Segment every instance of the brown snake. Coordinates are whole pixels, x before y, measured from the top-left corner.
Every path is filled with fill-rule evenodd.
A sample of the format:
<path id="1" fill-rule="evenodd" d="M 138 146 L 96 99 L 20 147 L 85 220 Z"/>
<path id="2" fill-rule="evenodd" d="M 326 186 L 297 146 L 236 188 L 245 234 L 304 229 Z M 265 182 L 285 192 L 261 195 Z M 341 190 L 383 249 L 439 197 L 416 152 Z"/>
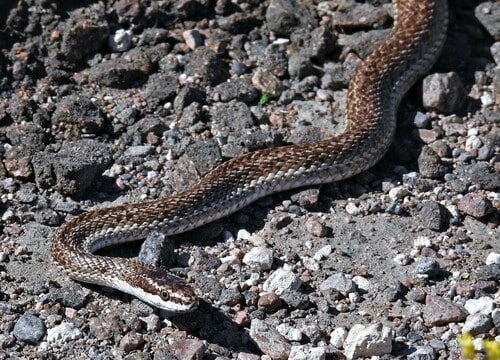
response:
<path id="1" fill-rule="evenodd" d="M 112 287 L 133 295 L 159 308 L 175 312 L 189 311 L 198 304 L 194 290 L 183 280 L 168 273 L 164 270 L 129 259 L 99 256 L 92 254 L 105 246 L 145 238 L 153 229 L 168 235 L 182 233 L 230 214 L 260 198 L 278 192 L 299 187 L 342 180 L 353 176 L 373 166 L 386 152 L 395 134 L 397 109 L 403 96 L 421 75 L 426 73 L 436 60 L 445 38 L 448 20 L 446 0 L 394 0 L 394 25 L 389 36 L 359 67 L 349 84 L 346 115 L 347 127 L 344 133 L 308 145 L 295 145 L 261 150 L 235 157 L 212 170 L 185 192 L 159 200 L 92 211 L 71 219 L 57 230 L 52 240 L 52 255 L 55 262 L 67 271 L 72 279 Z"/>

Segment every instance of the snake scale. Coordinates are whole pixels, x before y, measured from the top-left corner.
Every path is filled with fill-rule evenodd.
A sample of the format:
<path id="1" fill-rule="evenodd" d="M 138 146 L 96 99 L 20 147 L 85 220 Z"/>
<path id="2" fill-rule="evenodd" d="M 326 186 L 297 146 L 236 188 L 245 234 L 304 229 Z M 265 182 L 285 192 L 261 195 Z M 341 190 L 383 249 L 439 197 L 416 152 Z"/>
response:
<path id="1" fill-rule="evenodd" d="M 274 193 L 294 188 L 342 180 L 353 176 L 369 168 L 379 161 L 390 145 L 395 132 L 397 110 L 402 97 L 417 80 L 430 69 L 436 60 L 445 39 L 448 19 L 446 0 L 394 0 L 394 24 L 390 34 L 359 66 L 351 80 L 348 88 L 346 118 L 347 126 L 343 133 L 311 144 L 287 146 L 256 151 L 233 158 L 210 171 L 197 183 L 184 192 L 158 200 L 91 211 L 71 219 L 61 226 L 53 236 L 51 250 L 54 261 L 75 280 L 111 287 L 130 294 L 154 306 L 173 312 L 184 312 L 196 308 L 198 301 L 195 292 L 185 281 L 161 269 L 130 259 L 94 255 L 97 250 L 109 245 L 143 239 L 152 231 L 162 231 L 166 236 L 182 233 L 230 214 L 258 199 Z"/>

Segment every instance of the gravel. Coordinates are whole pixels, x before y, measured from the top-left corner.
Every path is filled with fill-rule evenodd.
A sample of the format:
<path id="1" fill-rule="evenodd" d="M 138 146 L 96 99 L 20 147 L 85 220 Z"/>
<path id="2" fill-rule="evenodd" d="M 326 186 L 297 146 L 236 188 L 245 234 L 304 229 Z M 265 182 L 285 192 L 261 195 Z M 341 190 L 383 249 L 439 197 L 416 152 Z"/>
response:
<path id="1" fill-rule="evenodd" d="M 397 134 L 385 157 L 370 170 L 343 182 L 280 193 L 261 199 L 230 216 L 186 234 L 166 239 L 163 234 L 151 234 L 145 244 L 122 244 L 99 254 L 132 257 L 163 267 L 191 282 L 201 296 L 200 307 L 193 312 L 171 316 L 118 291 L 72 281 L 50 261 L 50 240 L 57 226 L 88 210 L 155 199 L 184 191 L 216 166 L 242 153 L 289 144 L 316 141 L 344 131 L 347 83 L 358 65 L 389 32 L 394 10 L 388 2 L 346 0 L 334 8 L 332 2 L 282 0 L 260 1 L 76 1 L 55 5 L 43 0 L 5 2 L 0 35 L 4 49 L 0 59 L 0 359 L 49 357 L 53 358 L 256 359 L 265 356 L 277 359 L 365 357 L 424 359 L 460 358 L 456 335 L 470 331 L 478 345 L 483 338 L 500 340 L 499 282 L 500 186 L 498 111 L 500 104 L 499 2 L 451 2 L 451 24 L 445 49 L 437 63 L 400 103 Z"/>

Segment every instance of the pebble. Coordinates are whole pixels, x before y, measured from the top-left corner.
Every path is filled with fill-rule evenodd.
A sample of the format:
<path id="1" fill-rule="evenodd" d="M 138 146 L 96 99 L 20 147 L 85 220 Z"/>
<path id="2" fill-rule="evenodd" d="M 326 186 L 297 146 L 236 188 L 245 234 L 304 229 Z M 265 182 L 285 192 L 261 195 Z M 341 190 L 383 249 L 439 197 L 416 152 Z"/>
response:
<path id="1" fill-rule="evenodd" d="M 205 354 L 207 350 L 207 346 L 204 341 L 197 339 L 183 339 L 175 342 L 172 346 L 171 352 L 176 356 L 174 357 L 178 359 L 189 360 L 196 360 L 203 359 Z"/>
<path id="2" fill-rule="evenodd" d="M 252 77 L 252 83 L 256 89 L 260 91 L 261 93 L 266 94 L 272 97 L 277 97 L 281 94 L 282 90 L 282 84 L 280 80 L 273 74 L 267 70 L 262 68 L 257 68 Z"/>
<path id="3" fill-rule="evenodd" d="M 44 323 L 41 319 L 36 316 L 29 314 L 24 314 L 17 320 L 14 326 L 13 333 L 15 337 L 19 340 L 29 344 L 36 345 L 42 338 L 45 334 L 46 330 Z"/>
<path id="4" fill-rule="evenodd" d="M 281 295 L 283 292 L 293 290 L 298 290 L 302 284 L 302 282 L 297 274 L 294 273 L 291 268 L 287 267 L 280 268 L 274 271 L 264 283 L 263 288 L 264 291 L 274 292 L 278 295 Z"/>
<path id="5" fill-rule="evenodd" d="M 344 342 L 344 353 L 348 360 L 360 357 L 365 357 L 380 356 L 392 353 L 392 334 L 390 328 L 379 323 L 374 323 L 369 325 L 361 324 L 355 324 L 349 332 Z"/>
<path id="6" fill-rule="evenodd" d="M 291 346 L 285 338 L 272 326 L 268 325 L 265 321 L 257 319 L 253 319 L 251 323 L 249 335 L 251 339 L 262 352 L 274 360 L 286 360 L 290 354 Z"/>
<path id="7" fill-rule="evenodd" d="M 330 245 L 326 245 L 321 248 L 313 255 L 313 259 L 318 262 L 328 257 L 332 252 L 332 246 Z"/>
<path id="8" fill-rule="evenodd" d="M 114 35 L 109 36 L 108 41 L 109 46 L 113 52 L 123 52 L 129 50 L 131 46 L 132 31 L 130 30 L 118 29 Z"/>
<path id="9" fill-rule="evenodd" d="M 346 205 L 345 209 L 348 214 L 356 216 L 357 215 L 361 214 L 362 210 L 353 203 L 352 204 L 351 202 Z"/>
<path id="10" fill-rule="evenodd" d="M 442 205 L 437 202 L 431 201 L 425 201 L 422 205 L 421 209 L 419 213 L 419 219 L 423 226 L 431 230 L 441 231 L 445 230 L 448 224 L 449 214 L 446 208 Z"/>
<path id="11" fill-rule="evenodd" d="M 306 345 L 297 345 L 292 347 L 289 355 L 288 360 L 324 360 L 326 357 L 326 351 L 325 347 L 313 347 Z"/>
<path id="12" fill-rule="evenodd" d="M 407 196 L 411 194 L 409 190 L 405 187 L 407 186 L 397 186 L 389 190 L 388 194 L 390 199 L 393 201 L 400 200 Z"/>
<path id="13" fill-rule="evenodd" d="M 489 253 L 486 259 L 486 265 L 491 265 L 495 264 L 496 265 L 500 265 L 500 254 L 495 252 L 490 252 L 492 253 Z"/>
<path id="14" fill-rule="evenodd" d="M 320 291 L 325 292 L 333 291 L 337 291 L 341 293 L 346 294 L 356 291 L 356 286 L 354 282 L 346 277 L 343 273 L 337 273 L 332 275 L 325 280 L 320 284 Z"/>
<path id="15" fill-rule="evenodd" d="M 279 296 L 272 292 L 268 293 L 266 293 L 260 296 L 257 305 L 258 309 L 263 311 L 267 313 L 272 313 L 274 312 L 281 307 L 282 303 L 281 298 L 280 300 Z"/>
<path id="16" fill-rule="evenodd" d="M 356 287 L 360 290 L 367 292 L 371 289 L 371 284 L 369 280 L 362 276 L 357 276 L 359 275 L 352 277 L 352 281 L 356 284 Z"/>
<path id="17" fill-rule="evenodd" d="M 150 154 L 154 148 L 150 145 L 138 145 L 136 146 L 131 146 L 127 148 L 124 152 L 124 156 L 127 157 L 143 157 Z"/>
<path id="18" fill-rule="evenodd" d="M 436 353 L 435 349 L 431 346 L 425 345 L 427 346 L 416 346 L 414 352 L 410 353 L 407 357 L 408 360 L 435 360 L 436 358 Z"/>
<path id="19" fill-rule="evenodd" d="M 203 38 L 201 34 L 198 30 L 194 29 L 190 29 L 183 32 L 182 35 L 188 47 L 192 50 L 203 45 Z"/>
<path id="20" fill-rule="evenodd" d="M 348 334 L 348 331 L 343 327 L 339 327 L 335 329 L 330 333 L 330 344 L 331 344 L 337 348 L 342 348 L 345 340 Z"/>
<path id="21" fill-rule="evenodd" d="M 247 265 L 256 268 L 260 271 L 268 270 L 271 269 L 273 262 L 273 251 L 271 248 L 261 247 L 254 247 L 244 256 L 242 262 Z"/>
<path id="22" fill-rule="evenodd" d="M 319 219 L 315 217 L 311 217 L 309 218 L 308 218 L 305 224 L 306 230 L 312 235 L 316 237 L 322 237 L 326 235 L 327 231 L 327 227 L 318 220 Z"/>
<path id="23" fill-rule="evenodd" d="M 414 118 L 413 117 L 413 122 L 416 127 L 420 129 L 424 129 L 428 127 L 430 125 L 431 121 L 430 117 L 428 115 L 421 112 L 416 112 Z"/>
<path id="24" fill-rule="evenodd" d="M 488 315 L 492 313 L 492 312 L 495 307 L 494 301 L 492 298 L 484 296 L 486 297 L 481 297 L 477 299 L 470 299 L 466 301 L 464 306 L 470 315 L 476 314 L 484 314 Z"/>
<path id="25" fill-rule="evenodd" d="M 451 301 L 436 295 L 426 295 L 425 306 L 423 312 L 423 319 L 428 326 L 442 326 L 454 322 L 460 322 L 465 320 L 467 316 L 467 311 L 461 306 Z"/>
<path id="26" fill-rule="evenodd" d="M 144 344 L 144 340 L 141 334 L 134 332 L 129 332 L 124 336 L 123 336 L 119 343 L 119 345 L 120 349 L 126 352 L 127 352 L 138 349 L 139 348 Z"/>
<path id="27" fill-rule="evenodd" d="M 431 278 L 435 278 L 441 274 L 441 269 L 439 263 L 435 259 L 427 257 L 423 257 L 418 259 L 416 263 L 414 272 L 419 275 L 425 275 Z"/>
<path id="28" fill-rule="evenodd" d="M 488 315 L 480 313 L 475 313 L 477 314 L 469 315 L 467 318 L 462 329 L 462 333 L 469 333 L 473 336 L 480 334 L 484 334 L 489 332 L 493 327 L 492 318 Z"/>
<path id="29" fill-rule="evenodd" d="M 54 343 L 61 344 L 66 343 L 72 340 L 80 339 L 82 337 L 82 333 L 80 329 L 76 327 L 74 323 L 70 322 L 64 322 L 47 330 L 47 343 Z"/>
<path id="30" fill-rule="evenodd" d="M 280 334 L 284 337 L 289 341 L 294 341 L 298 342 L 302 341 L 303 337 L 303 333 L 298 329 L 292 326 L 282 323 L 284 324 L 279 324 L 276 328 Z"/>
<path id="31" fill-rule="evenodd" d="M 460 109 L 463 104 L 463 99 L 465 95 L 464 87 L 458 74 L 454 72 L 450 72 L 448 73 L 437 73 L 429 75 L 423 79 L 423 93 L 422 98 L 424 107 L 427 109 L 431 109 L 436 110 L 442 113 L 451 113 Z"/>
<path id="32" fill-rule="evenodd" d="M 398 254 L 393 258 L 394 262 L 400 265 L 405 266 L 409 264 L 412 260 L 412 258 L 407 254 Z"/>
<path id="33" fill-rule="evenodd" d="M 490 214 L 494 209 L 492 205 L 490 200 L 484 196 L 480 194 L 474 193 L 470 193 L 465 195 L 458 201 L 457 206 L 460 211 L 475 218 L 481 218 Z"/>

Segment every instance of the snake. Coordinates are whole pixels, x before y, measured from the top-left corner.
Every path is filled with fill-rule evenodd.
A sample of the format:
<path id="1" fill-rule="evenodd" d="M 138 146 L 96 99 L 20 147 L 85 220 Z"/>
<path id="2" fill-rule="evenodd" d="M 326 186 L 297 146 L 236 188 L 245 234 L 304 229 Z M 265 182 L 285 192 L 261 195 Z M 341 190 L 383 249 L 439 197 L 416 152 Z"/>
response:
<path id="1" fill-rule="evenodd" d="M 234 157 L 206 173 L 200 180 L 185 191 L 156 200 L 88 211 L 72 218 L 61 225 L 54 233 L 51 244 L 51 254 L 54 262 L 76 281 L 110 287 L 129 294 L 155 307 L 174 313 L 190 312 L 198 306 L 199 300 L 193 287 L 184 279 L 174 275 L 164 269 L 129 258 L 96 255 L 97 251 L 111 245 L 144 239 L 154 230 L 169 236 L 186 232 L 231 214 L 260 198 L 291 189 L 339 181 L 352 177 L 374 166 L 387 151 L 395 135 L 398 107 L 403 97 L 419 78 L 426 74 L 436 62 L 445 40 L 448 23 L 447 0 L 393 0 L 393 24 L 390 33 L 358 67 L 349 82 L 345 115 L 346 127 L 342 133 L 308 144 L 296 144 L 258 150 Z"/>

